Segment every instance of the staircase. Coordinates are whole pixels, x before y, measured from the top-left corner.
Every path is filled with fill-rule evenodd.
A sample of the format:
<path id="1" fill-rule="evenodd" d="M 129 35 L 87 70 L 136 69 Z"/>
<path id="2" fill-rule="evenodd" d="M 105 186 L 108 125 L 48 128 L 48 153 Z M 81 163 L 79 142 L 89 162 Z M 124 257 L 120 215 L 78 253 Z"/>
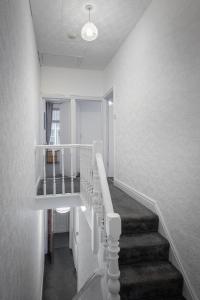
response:
<path id="1" fill-rule="evenodd" d="M 43 153 L 38 153 L 37 157 L 42 158 L 43 174 L 42 185 L 40 189 L 40 195 L 36 196 L 37 202 L 41 205 L 46 205 L 50 200 L 56 202 L 57 208 L 60 202 L 69 207 L 73 205 L 82 206 L 86 209 L 86 218 L 91 229 L 91 250 L 94 255 L 99 255 L 99 270 L 103 271 L 107 276 L 107 280 L 103 282 L 104 299 L 114 300 L 119 299 L 119 293 L 122 300 L 185 300 L 182 296 L 183 279 L 181 273 L 168 261 L 169 251 L 169 244 L 167 240 L 158 233 L 158 227 L 159 221 L 158 216 L 116 187 L 111 180 L 107 181 L 102 152 L 102 142 L 95 142 L 90 145 L 69 144 L 71 145 L 38 145 L 36 150 Z M 53 158 L 53 166 L 52 164 L 53 177 L 48 181 L 46 170 L 46 151 L 51 149 Z M 79 179 L 74 178 L 73 163 L 77 148 L 80 153 L 80 194 L 79 191 Z M 55 157 L 55 151 L 60 151 L 61 159 L 61 178 L 56 178 Z M 65 176 L 65 151 L 70 150 L 71 166 L 70 178 Z M 120 254 L 119 251 L 118 242 L 120 245 Z M 44 208 L 53 208 L 48 206 Z"/>
<path id="2" fill-rule="evenodd" d="M 169 251 L 169 244 L 167 240 L 158 233 L 158 225 L 159 221 L 158 216 L 137 202 L 115 186 L 110 181 L 109 185 L 114 208 L 116 212 L 120 214 L 122 222 L 122 234 L 120 240 L 120 252 L 119 256 L 120 274 L 120 282 L 121 286 L 120 291 L 121 300 L 185 300 L 182 296 L 182 291 L 183 279 L 181 273 L 168 261 Z"/>

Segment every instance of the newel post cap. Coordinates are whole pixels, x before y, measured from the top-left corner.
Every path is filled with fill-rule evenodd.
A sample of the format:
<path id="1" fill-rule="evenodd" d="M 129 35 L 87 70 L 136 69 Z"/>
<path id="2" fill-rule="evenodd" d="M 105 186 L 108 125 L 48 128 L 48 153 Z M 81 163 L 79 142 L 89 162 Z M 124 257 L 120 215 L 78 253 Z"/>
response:
<path id="1" fill-rule="evenodd" d="M 113 239 L 118 240 L 121 234 L 121 219 L 119 215 L 120 214 L 114 213 L 108 213 L 106 219 L 106 226 L 108 237 L 112 238 Z"/>

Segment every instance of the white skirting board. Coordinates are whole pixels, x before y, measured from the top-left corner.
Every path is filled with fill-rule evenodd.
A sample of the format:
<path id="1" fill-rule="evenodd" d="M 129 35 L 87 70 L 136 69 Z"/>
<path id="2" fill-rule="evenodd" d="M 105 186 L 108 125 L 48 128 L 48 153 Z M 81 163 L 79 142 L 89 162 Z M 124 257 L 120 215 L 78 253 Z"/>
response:
<path id="1" fill-rule="evenodd" d="M 165 222 L 164 216 L 163 215 L 156 201 L 146 195 L 142 193 L 141 193 L 123 182 L 117 179 L 114 180 L 114 185 L 116 186 L 125 192 L 137 201 L 158 215 L 159 219 L 159 227 L 158 232 L 162 235 L 168 240 L 170 244 L 170 248 L 169 259 L 172 263 L 181 273 L 184 279 L 183 294 L 187 300 L 199 300 L 193 288 L 186 272 L 181 261 L 179 254 L 175 246 L 174 242 Z"/>

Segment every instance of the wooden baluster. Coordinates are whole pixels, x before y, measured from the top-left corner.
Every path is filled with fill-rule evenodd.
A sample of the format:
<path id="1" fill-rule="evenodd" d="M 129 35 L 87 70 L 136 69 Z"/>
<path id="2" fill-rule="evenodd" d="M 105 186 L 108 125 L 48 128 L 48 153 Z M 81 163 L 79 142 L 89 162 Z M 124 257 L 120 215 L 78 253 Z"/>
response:
<path id="1" fill-rule="evenodd" d="M 93 150 L 89 149 L 89 177 L 90 193 L 90 199 L 91 199 L 90 201 L 92 202 L 93 193 L 94 189 L 93 184 L 93 177 L 92 162 L 92 151 Z"/>
<path id="2" fill-rule="evenodd" d="M 90 207 L 90 205 L 88 195 L 88 189 L 87 174 L 87 166 L 88 168 L 87 163 L 87 156 L 85 148 L 84 151 L 84 185 L 85 189 L 86 201 L 89 207 Z"/>
<path id="3" fill-rule="evenodd" d="M 90 205 L 91 208 L 91 196 L 90 192 L 91 194 L 90 178 L 90 167 L 89 162 L 90 164 L 89 160 L 89 156 L 88 149 L 86 149 L 86 155 L 87 171 L 87 189 L 88 201 Z"/>
<path id="4" fill-rule="evenodd" d="M 56 192 L 56 180 L 55 165 L 55 151 L 56 150 L 52 149 L 53 164 L 53 193 L 55 196 Z"/>
<path id="5" fill-rule="evenodd" d="M 65 194 L 65 184 L 64 169 L 64 148 L 62 148 L 61 151 L 61 157 L 62 171 L 62 194 Z"/>
<path id="6" fill-rule="evenodd" d="M 83 191 L 82 185 L 83 175 L 83 167 L 82 154 L 82 150 L 81 147 L 79 152 L 80 162 L 80 192 L 82 195 Z"/>
<path id="7" fill-rule="evenodd" d="M 108 268 L 107 272 L 108 276 L 108 300 L 120 300 L 120 296 L 119 294 L 120 288 L 120 284 L 119 279 L 120 275 L 118 259 L 118 254 L 120 249 L 119 246 L 119 240 L 121 232 L 121 220 L 119 215 L 114 213 L 110 214 L 108 214 L 106 220 L 106 230 L 108 233 Z"/>
<path id="8" fill-rule="evenodd" d="M 73 158 L 74 160 L 73 153 L 73 148 L 69 149 L 72 151 L 70 151 L 71 157 L 71 193 L 74 193 L 74 180 L 73 175 L 74 177 L 73 172 Z"/>
<path id="9" fill-rule="evenodd" d="M 81 147 L 80 152 L 80 165 L 81 163 L 80 175 L 81 191 L 81 192 L 83 195 L 83 196 L 85 200 L 85 196 L 84 191 L 85 193 L 84 186 L 84 159 L 83 150 Z"/>
<path id="10" fill-rule="evenodd" d="M 44 175 L 43 184 L 43 194 L 46 195 L 46 149 L 43 149 L 43 177 Z"/>

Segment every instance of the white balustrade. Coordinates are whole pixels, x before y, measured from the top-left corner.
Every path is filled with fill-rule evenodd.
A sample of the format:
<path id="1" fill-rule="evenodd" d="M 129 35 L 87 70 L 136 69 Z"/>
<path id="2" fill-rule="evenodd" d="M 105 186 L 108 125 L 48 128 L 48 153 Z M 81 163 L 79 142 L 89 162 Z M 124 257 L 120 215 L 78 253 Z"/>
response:
<path id="1" fill-rule="evenodd" d="M 120 274 L 118 261 L 119 245 L 119 240 L 121 233 L 121 220 L 119 215 L 114 212 L 110 193 L 103 161 L 102 152 L 102 143 L 98 142 L 94 142 L 92 150 L 84 148 L 80 150 L 80 160 L 81 192 L 81 196 L 91 213 L 91 247 L 94 254 L 101 254 L 103 257 L 98 261 L 104 266 L 100 265 L 99 267 L 104 268 L 106 276 L 105 284 L 107 285 L 106 300 L 120 300 L 119 290 L 120 292 L 120 284 L 119 280 Z"/>
<path id="2" fill-rule="evenodd" d="M 66 195 L 64 194 L 74 193 L 74 180 L 76 175 L 75 164 L 74 164 L 76 157 L 76 149 L 90 149 L 90 152 L 92 152 L 92 145 L 68 144 L 64 145 L 37 145 L 36 148 L 37 157 L 40 157 L 40 154 L 42 154 L 43 161 L 41 166 L 42 168 L 40 178 L 43 182 L 43 191 L 42 195 L 54 195 L 61 194 Z M 85 172 L 85 179 L 88 183 L 88 176 Z M 67 160 L 67 155 L 69 155 L 71 159 Z M 66 180 L 69 183 L 66 187 Z M 70 187 L 70 190 L 67 190 L 67 186 Z M 88 167 L 85 165 L 84 170 Z M 86 163 L 89 162 L 89 160 L 86 160 Z M 59 183 L 60 188 L 57 187 Z M 52 167 L 50 169 L 50 163 Z"/>
<path id="3" fill-rule="evenodd" d="M 120 300 L 120 284 L 119 279 L 120 275 L 118 259 L 119 247 L 119 240 L 121 233 L 121 220 L 119 215 L 114 212 L 103 160 L 102 153 L 102 142 L 94 142 L 93 145 L 82 145 L 78 144 L 62 145 L 41 145 L 37 146 L 37 151 L 43 151 L 43 195 L 47 197 L 48 191 L 48 184 L 52 183 L 53 191 L 53 196 L 58 192 L 57 183 L 59 179 L 56 176 L 56 159 L 59 150 L 60 155 L 61 173 L 60 181 L 61 185 L 61 189 L 60 193 L 63 195 L 70 193 L 67 191 L 65 179 L 69 180 L 70 191 L 74 196 L 74 181 L 76 174 L 75 166 L 76 164 L 76 149 L 79 148 L 80 158 L 80 195 L 84 206 L 86 206 L 86 214 L 89 215 L 91 228 L 91 247 L 94 254 L 97 255 L 99 263 L 99 268 L 105 270 L 104 282 L 103 280 L 106 293 L 105 300 Z M 47 150 L 52 152 L 53 181 L 48 181 L 47 172 Z M 65 163 L 70 162 L 69 170 L 68 168 L 66 172 Z M 65 154 L 70 153 L 70 160 L 67 160 Z M 68 175 L 70 177 L 64 177 Z"/>

